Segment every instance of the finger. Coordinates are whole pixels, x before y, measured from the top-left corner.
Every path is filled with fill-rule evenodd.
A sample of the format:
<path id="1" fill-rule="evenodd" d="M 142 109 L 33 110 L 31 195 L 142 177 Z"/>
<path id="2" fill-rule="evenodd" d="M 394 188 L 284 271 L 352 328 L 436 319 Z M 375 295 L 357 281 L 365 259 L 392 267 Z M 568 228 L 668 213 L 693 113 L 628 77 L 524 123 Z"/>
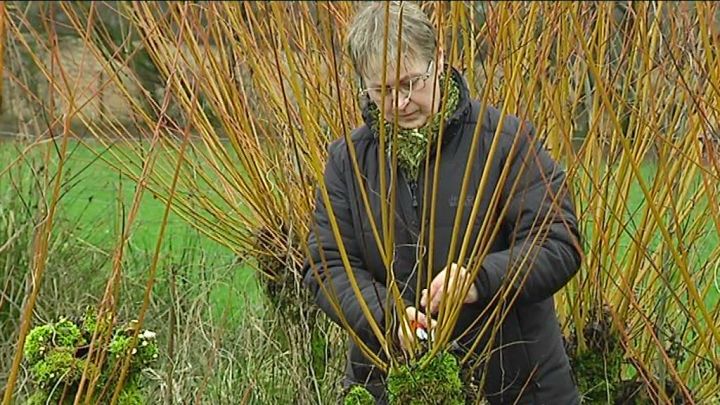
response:
<path id="1" fill-rule="evenodd" d="M 432 297 L 431 300 L 430 309 L 430 313 L 435 313 L 438 311 L 440 303 L 444 294 L 444 286 L 441 285 L 436 291 Z"/>
<path id="2" fill-rule="evenodd" d="M 427 289 L 423 289 L 421 295 L 420 305 L 425 308 L 427 305 Z"/>
<path id="3" fill-rule="evenodd" d="M 415 307 L 411 306 L 408 306 L 406 309 L 406 318 L 408 321 L 413 320 L 416 318 L 416 315 L 418 311 Z"/>
<path id="4" fill-rule="evenodd" d="M 408 327 L 406 334 L 414 338 L 415 331 L 416 325 L 414 328 L 412 324 L 419 325 L 423 328 L 427 329 L 428 325 L 427 317 L 423 312 L 418 310 L 414 307 L 409 307 L 406 311 L 406 319 Z"/>
<path id="5" fill-rule="evenodd" d="M 416 314 L 416 318 L 415 320 L 425 328 L 427 329 L 428 325 L 427 319 L 426 315 L 422 312 L 421 311 L 417 311 Z"/>
<path id="6" fill-rule="evenodd" d="M 403 351 L 408 351 L 411 346 L 410 342 L 409 342 L 406 334 L 401 332 L 398 334 L 400 345 Z"/>
<path id="7" fill-rule="evenodd" d="M 430 285 L 430 293 L 431 297 L 440 287 L 441 289 L 444 284 L 444 281 L 448 274 L 447 270 L 443 269 L 438 275 L 434 277 Z"/>
<path id="8" fill-rule="evenodd" d="M 454 267 L 451 267 L 449 271 L 447 267 L 446 267 L 432 280 L 428 297 L 431 303 L 431 308 L 434 304 L 434 309 L 436 310 L 439 304 L 439 300 L 445 291 L 446 277 L 452 277 L 453 273 Z"/>
<path id="9" fill-rule="evenodd" d="M 397 334 L 398 338 L 401 347 L 405 352 L 409 351 L 412 345 L 411 341 L 413 334 L 410 328 L 410 323 L 411 319 L 415 317 L 416 311 L 414 307 L 407 307 L 406 310 L 406 316 L 401 319 Z"/>
<path id="10" fill-rule="evenodd" d="M 424 313 L 418 310 L 414 307 L 408 307 L 406 310 L 406 314 L 407 324 L 410 325 L 413 321 L 421 325 L 426 328 L 427 326 L 427 319 Z"/>
<path id="11" fill-rule="evenodd" d="M 473 303 L 478 301 L 478 291 L 476 286 L 475 285 L 471 285 L 465 298 L 464 303 L 467 304 Z"/>
<path id="12" fill-rule="evenodd" d="M 436 277 L 431 284 L 430 289 L 428 296 L 429 306 L 426 304 L 425 309 L 431 313 L 435 313 L 438 309 L 441 298 L 444 293 L 445 285 L 445 278 L 447 273 L 443 271 L 443 272 Z"/>
<path id="13" fill-rule="evenodd" d="M 452 293 L 448 299 L 455 301 L 461 298 L 463 286 L 465 284 L 465 280 L 462 275 L 453 275 L 449 283 L 448 287 Z"/>
<path id="14" fill-rule="evenodd" d="M 447 282 L 447 292 L 445 289 L 445 284 L 442 285 L 439 292 L 434 296 L 431 305 L 431 313 L 436 313 L 439 309 L 439 307 L 443 299 L 446 300 L 459 298 L 458 293 L 461 289 L 462 283 L 462 278 L 457 276 L 457 273 L 450 273 L 449 278 Z M 450 294 L 449 298 L 444 296 Z"/>
<path id="15" fill-rule="evenodd" d="M 453 291 L 453 296 L 455 299 L 459 299 L 462 293 L 462 289 L 463 289 L 467 281 L 467 277 L 465 273 L 461 271 L 457 273 L 451 278 L 450 283 L 450 288 L 449 286 L 450 291 Z"/>
<path id="16" fill-rule="evenodd" d="M 431 319 L 431 325 L 428 329 L 431 331 L 434 331 L 437 326 L 437 321 L 435 319 Z"/>

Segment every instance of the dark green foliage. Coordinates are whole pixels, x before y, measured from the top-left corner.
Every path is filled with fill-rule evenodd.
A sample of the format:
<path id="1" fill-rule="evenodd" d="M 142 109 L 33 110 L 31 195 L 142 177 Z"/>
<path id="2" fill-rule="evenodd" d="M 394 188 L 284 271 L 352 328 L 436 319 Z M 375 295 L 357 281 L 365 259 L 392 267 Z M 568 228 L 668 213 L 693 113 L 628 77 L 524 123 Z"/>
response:
<path id="1" fill-rule="evenodd" d="M 118 405 L 144 405 L 146 402 L 143 393 L 135 382 L 131 382 L 125 385 L 118 398 Z"/>
<path id="2" fill-rule="evenodd" d="M 583 332 L 587 346 L 585 350 L 581 351 L 577 349 L 576 337 L 572 336 L 569 352 L 578 390 L 582 396 L 584 403 L 597 404 L 612 403 L 621 387 L 621 369 L 623 362 L 623 352 L 617 333 L 613 328 L 610 311 L 606 310 L 595 312 L 600 315 L 591 314 Z"/>
<path id="3" fill-rule="evenodd" d="M 97 317 L 94 311 L 89 307 L 82 321 L 82 328 L 87 334 L 91 336 L 95 332 L 98 325 Z"/>
<path id="4" fill-rule="evenodd" d="M 48 401 L 48 394 L 43 391 L 39 390 L 35 392 L 27 399 L 25 405 L 45 405 Z"/>
<path id="5" fill-rule="evenodd" d="M 310 359 L 315 377 L 321 379 L 325 375 L 326 369 L 326 354 L 329 348 L 329 344 L 327 337 L 319 327 L 313 327 L 310 332 L 311 336 L 311 348 Z"/>
<path id="6" fill-rule="evenodd" d="M 444 351 L 431 358 L 426 354 L 417 361 L 407 365 L 402 365 L 392 368 L 388 374 L 387 387 L 390 404 L 430 404 L 459 405 L 465 403 L 464 391 L 460 374 L 461 370 L 460 365 L 456 357 Z"/>
<path id="7" fill-rule="evenodd" d="M 582 393 L 585 403 L 600 404 L 604 404 L 610 402 L 616 397 L 616 393 L 620 387 L 620 370 L 623 354 L 621 350 L 617 350 L 607 353 L 592 350 L 588 350 L 581 354 L 576 356 L 574 360 L 574 369 L 577 380 L 578 389 Z"/>
<path id="8" fill-rule="evenodd" d="M 372 405 L 376 402 L 373 397 L 367 389 L 361 386 L 357 385 L 351 388 L 345 397 L 344 401 L 344 405 Z"/>

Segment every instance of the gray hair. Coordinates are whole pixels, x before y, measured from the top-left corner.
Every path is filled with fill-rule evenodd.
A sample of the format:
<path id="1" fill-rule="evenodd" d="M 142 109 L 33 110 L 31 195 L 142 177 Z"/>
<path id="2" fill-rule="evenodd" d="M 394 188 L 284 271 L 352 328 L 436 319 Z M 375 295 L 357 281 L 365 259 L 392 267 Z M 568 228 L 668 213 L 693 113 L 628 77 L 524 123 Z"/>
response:
<path id="1" fill-rule="evenodd" d="M 350 24 L 346 40 L 348 52 L 357 75 L 361 77 L 365 74 L 378 72 L 383 70 L 383 58 L 386 11 L 387 6 L 389 15 L 388 22 L 387 57 L 388 66 L 394 68 L 399 44 L 402 57 L 408 57 L 412 60 L 434 60 L 437 47 L 437 41 L 436 32 L 428 17 L 417 4 L 406 1 L 394 1 L 390 2 L 372 2 L 358 13 Z M 399 33 L 400 17 L 402 13 L 402 29 Z"/>

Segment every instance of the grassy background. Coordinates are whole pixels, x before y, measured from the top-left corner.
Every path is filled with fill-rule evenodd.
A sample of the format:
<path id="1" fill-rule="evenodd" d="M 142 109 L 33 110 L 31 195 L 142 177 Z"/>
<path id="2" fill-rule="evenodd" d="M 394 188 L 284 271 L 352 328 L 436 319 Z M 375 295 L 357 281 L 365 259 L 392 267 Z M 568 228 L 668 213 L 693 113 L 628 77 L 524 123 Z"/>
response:
<path id="1" fill-rule="evenodd" d="M 341 361 L 345 355 L 339 351 L 332 359 L 327 352 L 327 375 L 308 380 L 298 362 L 303 355 L 287 348 L 298 345 L 283 335 L 283 318 L 273 313 L 260 292 L 256 271 L 238 259 L 235 253 L 200 234 L 176 215 L 171 212 L 161 251 L 160 261 L 145 322 L 145 328 L 157 331 L 162 356 L 148 375 L 148 403 L 236 403 L 245 397 L 252 403 L 307 403 L 310 393 L 318 392 L 331 403 L 340 392 L 334 384 L 341 371 L 341 364 L 330 367 L 334 359 Z M 90 144 L 93 150 L 72 141 L 63 176 L 62 194 L 53 228 L 45 273 L 33 318 L 33 325 L 50 322 L 60 316 L 81 315 L 87 306 L 97 306 L 111 273 L 111 261 L 122 223 L 132 202 L 134 187 L 132 180 L 121 177 L 95 154 L 102 147 Z M 36 223 L 39 183 L 45 173 L 55 174 L 57 160 L 54 154 L 49 169 L 39 170 L 48 145 L 34 149 L 17 165 L 0 177 L 0 237 L 21 229 L 20 236 L 11 246 L 0 253 L 0 286 L 3 296 L 0 309 L 0 385 L 5 381 L 17 340 L 18 322 L 29 273 L 32 248 L 32 225 Z M 118 320 L 125 321 L 135 318 L 141 306 L 164 207 L 147 192 L 143 199 L 123 260 Z M 4 169 L 19 156 L 25 145 L 14 141 L 0 141 L 0 168 Z M 16 398 L 21 403 L 32 390 L 27 369 L 22 368 Z M 324 328 L 334 334 L 338 328 Z M 340 335 L 332 339 L 341 344 Z"/>
<path id="2" fill-rule="evenodd" d="M 83 246 L 87 249 L 110 253 L 117 243 L 124 221 L 131 207 L 135 186 L 133 181 L 120 175 L 104 161 L 98 158 L 97 153 L 108 153 L 104 146 L 90 142 L 89 147 L 77 142 L 71 142 L 68 148 L 69 157 L 64 166 L 62 193 L 55 220 L 64 225 L 66 243 L 73 246 Z M 203 262 L 207 270 L 217 267 L 222 268 L 223 276 L 213 288 L 210 294 L 214 307 L 237 320 L 238 314 L 242 313 L 244 302 L 259 303 L 258 288 L 255 271 L 237 260 L 232 251 L 202 235 L 178 216 L 171 212 L 168 221 L 161 250 L 161 265 L 158 270 L 158 288 L 162 288 L 163 280 L 167 280 L 169 266 L 188 265 L 191 258 Z M 127 267 L 130 278 L 135 278 L 139 286 L 143 282 L 147 270 L 140 263 L 150 263 L 157 241 L 165 207 L 161 201 L 154 199 L 150 192 L 145 192 L 128 243 L 128 255 L 135 264 Z M 22 194 L 17 188 L 18 177 L 27 179 L 32 176 L 31 162 L 39 165 L 48 147 L 34 148 L 14 169 L 15 176 L 0 176 L 0 189 L 18 195 Z M 5 168 L 16 158 L 23 149 L 22 143 L 11 141 L 0 141 L 0 167 Z M 51 153 L 52 164 L 47 173 L 56 174 L 57 153 Z M 190 272 L 185 275 L 190 283 L 199 282 L 198 272 Z M 104 277 L 109 276 L 109 260 L 102 269 L 108 270 Z M 27 201 L 26 204 L 35 205 L 37 201 Z"/>

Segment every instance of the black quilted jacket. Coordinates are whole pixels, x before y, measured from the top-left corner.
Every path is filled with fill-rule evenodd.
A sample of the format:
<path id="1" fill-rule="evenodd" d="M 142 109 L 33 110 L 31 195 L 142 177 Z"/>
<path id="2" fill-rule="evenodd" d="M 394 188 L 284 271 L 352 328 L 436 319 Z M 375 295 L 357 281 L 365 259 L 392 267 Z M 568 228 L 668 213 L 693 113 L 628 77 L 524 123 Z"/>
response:
<path id="1" fill-rule="evenodd" d="M 451 233 L 459 231 L 460 240 L 468 229 L 474 241 L 485 216 L 491 216 L 492 225 L 500 221 L 500 229 L 481 265 L 481 271 L 475 283 L 480 295 L 479 302 L 465 305 L 456 328 L 456 335 L 474 325 L 470 333 L 457 340 L 460 350 L 466 350 L 484 324 L 483 308 L 501 306 L 509 310 L 498 333 L 494 337 L 492 356 L 477 367 L 478 378 L 484 372 L 484 396 L 490 403 L 569 404 L 578 402 L 578 395 L 564 348 L 552 296 L 574 276 L 581 262 L 580 240 L 575 213 L 564 183 L 566 174 L 534 138 L 535 132 L 531 125 L 511 115 L 504 116 L 497 152 L 490 157 L 490 148 L 501 118 L 498 109 L 487 107 L 481 117 L 482 104 L 469 98 L 467 86 L 459 73 L 453 69 L 453 77 L 462 86 L 458 109 L 447 122 L 439 161 L 432 155 L 430 173 L 439 165 L 432 273 L 436 274 L 444 268 L 449 254 Z M 376 243 L 349 153 L 349 145 L 343 137 L 330 144 L 324 180 L 355 278 L 379 325 L 384 326 L 386 305 L 386 271 Z M 350 285 L 322 198 L 318 197 L 312 230 L 308 240 L 311 253 L 304 267 L 305 283 L 314 292 L 318 306 L 337 322 L 339 318 L 319 284 L 321 280 L 339 303 L 349 325 L 375 350 L 380 351 Z M 421 168 L 420 181 L 410 183 L 400 174 L 397 180 L 397 202 L 395 225 L 394 271 L 408 305 L 418 305 L 417 276 L 422 273 L 421 287 L 427 283 L 423 276 L 428 270 L 417 271 L 418 254 L 427 253 L 417 247 L 423 207 L 429 203 L 432 185 L 424 182 Z M 380 225 L 380 182 L 378 158 L 379 139 L 371 130 L 371 118 L 365 113 L 365 125 L 353 131 L 351 138 L 375 223 Z M 352 343 L 348 351 L 347 384 L 363 383 L 383 403 L 383 376 Z M 453 230 L 464 172 L 474 138 L 477 143 L 468 191 L 463 206 L 461 226 Z M 493 299 L 497 291 L 509 289 L 518 296 L 513 302 Z M 479 198 L 481 208 L 475 222 L 467 227 L 473 203 Z M 498 186 L 501 190 L 499 205 L 489 213 L 490 198 Z M 487 165 L 489 175 L 486 187 L 479 191 L 480 181 Z M 510 163 L 506 182 L 499 181 L 506 161 Z M 478 136 L 472 136 L 479 119 L 483 123 Z M 531 249 L 530 260 L 520 264 L 514 260 L 526 257 Z M 524 282 L 510 281 L 517 271 Z M 479 347 L 483 347 L 489 338 L 484 336 Z M 429 229 L 429 218 L 422 229 Z M 458 243 L 454 257 L 460 252 Z"/>

